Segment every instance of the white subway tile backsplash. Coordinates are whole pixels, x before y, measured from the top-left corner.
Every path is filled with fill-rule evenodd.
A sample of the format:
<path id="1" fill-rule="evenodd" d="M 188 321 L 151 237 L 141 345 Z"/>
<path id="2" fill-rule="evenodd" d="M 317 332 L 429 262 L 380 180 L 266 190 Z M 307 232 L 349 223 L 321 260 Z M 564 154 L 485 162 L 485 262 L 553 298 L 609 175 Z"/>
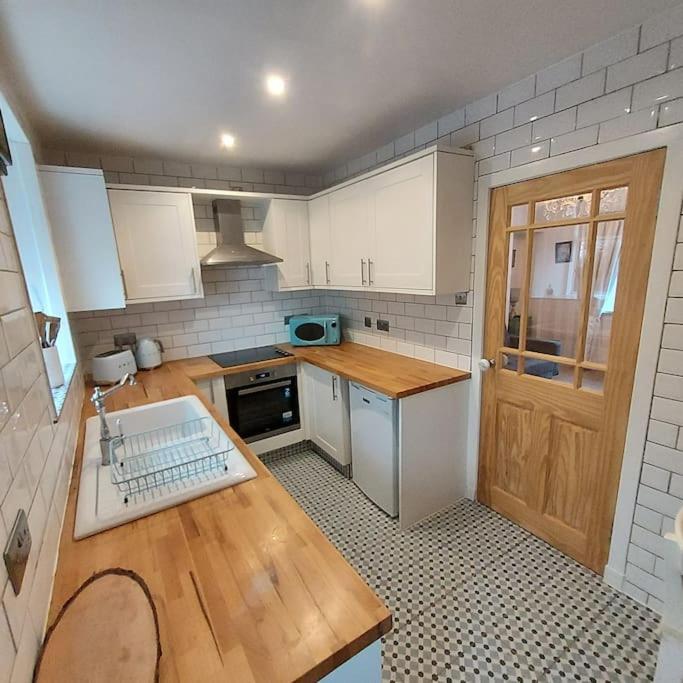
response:
<path id="1" fill-rule="evenodd" d="M 513 124 L 514 111 L 513 108 L 509 108 L 483 120 L 480 123 L 480 134 L 482 138 L 486 138 L 508 130 L 512 128 Z"/>
<path id="2" fill-rule="evenodd" d="M 514 125 L 519 125 L 540 119 L 553 113 L 555 105 L 555 92 L 551 91 L 516 106 L 514 116 Z"/>
<path id="3" fill-rule="evenodd" d="M 455 147 L 466 147 L 476 142 L 479 138 L 479 123 L 474 123 L 451 133 L 450 137 L 451 145 Z"/>
<path id="4" fill-rule="evenodd" d="M 630 88 L 625 88 L 582 104 L 578 106 L 577 115 L 577 127 L 579 128 L 611 119 L 622 116 L 630 112 L 631 96 L 632 92 Z"/>
<path id="5" fill-rule="evenodd" d="M 610 66 L 607 71 L 607 91 L 617 90 L 662 73 L 667 69 L 668 45 L 661 45 L 652 49 Z"/>
<path id="6" fill-rule="evenodd" d="M 510 152 L 505 152 L 505 153 L 484 159 L 479 164 L 479 175 L 485 175 L 509 168 L 510 166 Z"/>
<path id="7" fill-rule="evenodd" d="M 496 113 L 497 109 L 497 95 L 493 94 L 466 105 L 465 110 L 465 122 L 467 125 L 481 120 Z"/>
<path id="8" fill-rule="evenodd" d="M 658 124 L 661 127 L 675 124 L 683 121 L 683 98 L 667 102 L 666 102 L 660 106 L 660 110 Z"/>
<path id="9" fill-rule="evenodd" d="M 585 75 L 626 59 L 636 54 L 638 49 L 639 27 L 635 27 L 595 45 L 585 51 L 583 55 L 582 74 Z"/>
<path id="10" fill-rule="evenodd" d="M 576 126 L 576 119 L 577 111 L 575 107 L 546 117 L 532 123 L 532 141 L 535 142 L 555 137 L 574 130 Z"/>
<path id="11" fill-rule="evenodd" d="M 550 140 L 544 140 L 544 141 L 514 150 L 511 153 L 511 166 L 517 166 L 526 164 L 549 156 L 550 152 Z"/>
<path id="12" fill-rule="evenodd" d="M 657 108 L 643 110 L 601 123 L 598 141 L 602 143 L 655 129 L 657 122 Z"/>
<path id="13" fill-rule="evenodd" d="M 595 98 L 601 95 L 605 92 L 605 71 L 599 71 L 567 84 L 556 91 L 556 101 L 555 106 L 556 110 L 562 110 Z"/>
<path id="14" fill-rule="evenodd" d="M 462 108 L 439 118 L 437 122 L 437 135 L 440 137 L 464 127 L 465 123 L 465 110 Z"/>
<path id="15" fill-rule="evenodd" d="M 559 87 L 569 82 L 579 78 L 581 70 L 581 55 L 574 55 L 537 73 L 536 86 L 536 93 L 540 94 Z"/>
<path id="16" fill-rule="evenodd" d="M 495 152 L 498 154 L 528 145 L 531 141 L 532 124 L 527 124 L 499 134 L 496 136 L 495 145 Z"/>
<path id="17" fill-rule="evenodd" d="M 669 72 L 634 85 L 632 108 L 633 111 L 647 107 L 656 105 L 662 102 L 683 97 L 683 67 Z"/>
<path id="18" fill-rule="evenodd" d="M 498 95 L 498 109 L 501 111 L 530 99 L 534 97 L 535 93 L 535 88 L 536 76 L 532 75 L 501 90 Z"/>
<path id="19" fill-rule="evenodd" d="M 434 121 L 419 128 L 415 132 L 415 147 L 425 145 L 435 141 L 438 136 L 437 121 Z"/>
<path id="20" fill-rule="evenodd" d="M 577 130 L 551 139 L 551 155 L 561 154 L 593 145 L 597 142 L 598 134 L 598 126 L 594 125 L 589 127 Z"/>
<path id="21" fill-rule="evenodd" d="M 414 131 L 401 137 L 394 141 L 394 149 L 397 156 L 405 153 L 411 150 L 415 147 L 415 135 Z"/>

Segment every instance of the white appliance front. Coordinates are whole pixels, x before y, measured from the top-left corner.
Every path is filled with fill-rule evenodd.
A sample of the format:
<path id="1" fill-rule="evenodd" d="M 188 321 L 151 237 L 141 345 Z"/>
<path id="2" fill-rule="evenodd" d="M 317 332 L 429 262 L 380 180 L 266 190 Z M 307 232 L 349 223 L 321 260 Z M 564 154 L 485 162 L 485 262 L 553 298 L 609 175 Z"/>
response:
<path id="1" fill-rule="evenodd" d="M 351 381 L 350 391 L 352 446 L 352 462 L 353 480 L 360 489 L 378 506 L 393 517 L 398 516 L 398 460 L 396 430 L 397 405 L 395 400 L 366 388 Z"/>

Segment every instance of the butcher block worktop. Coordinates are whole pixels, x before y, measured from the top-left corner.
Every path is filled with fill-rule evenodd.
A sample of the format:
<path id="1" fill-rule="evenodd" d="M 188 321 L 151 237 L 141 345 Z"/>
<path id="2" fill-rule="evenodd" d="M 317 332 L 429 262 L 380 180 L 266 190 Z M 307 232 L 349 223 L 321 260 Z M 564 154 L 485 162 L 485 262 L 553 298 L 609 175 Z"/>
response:
<path id="1" fill-rule="evenodd" d="M 286 364 L 296 360 L 308 362 L 321 368 L 358 382 L 392 398 L 401 398 L 471 378 L 471 373 L 351 342 L 344 342 L 337 346 L 293 347 L 289 345 L 278 345 L 283 349 L 294 354 L 294 358 L 282 358 L 229 368 L 222 368 L 207 357 L 182 361 L 186 374 L 193 379 L 198 380 L 243 371 L 250 368 L 263 368 Z"/>
<path id="2" fill-rule="evenodd" d="M 196 393 L 257 472 L 257 478 L 77 542 L 72 540 L 86 419 L 95 413 L 88 400 L 84 405 L 75 466 L 71 483 L 50 612 L 51 624 L 63 603 L 93 573 L 115 566 L 135 571 L 147 582 L 158 610 L 162 651 L 160 681 L 316 681 L 391 630 L 391 615 L 380 600 L 237 435 L 186 374 L 193 362 L 177 362 L 137 374 L 138 384 L 121 390 L 107 402 L 110 411 Z"/>

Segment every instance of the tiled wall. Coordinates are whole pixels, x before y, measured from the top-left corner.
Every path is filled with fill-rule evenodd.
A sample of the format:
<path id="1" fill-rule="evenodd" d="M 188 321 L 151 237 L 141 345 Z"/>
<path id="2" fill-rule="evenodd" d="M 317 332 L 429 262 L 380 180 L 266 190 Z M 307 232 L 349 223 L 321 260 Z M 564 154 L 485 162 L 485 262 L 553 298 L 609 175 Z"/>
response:
<path id="1" fill-rule="evenodd" d="M 323 175 L 326 187 L 418 150 L 438 140 L 457 146 L 471 146 L 476 156 L 475 178 L 501 170 L 683 121 L 683 4 L 644 23 L 417 129 L 372 152 L 337 166 Z M 625 589 L 636 598 L 659 610 L 663 596 L 661 579 L 663 544 L 662 534 L 670 528 L 674 515 L 683 503 L 683 357 L 683 245 L 679 244 L 672 276 L 656 386 L 652 403 L 652 416 L 632 534 Z M 415 297 L 403 318 L 398 311 L 405 298 L 380 295 L 339 293 L 323 301 L 345 313 L 353 336 L 378 345 L 435 358 L 444 363 L 444 352 L 456 351 L 458 364 L 468 362 L 472 293 L 467 308 L 452 308 L 428 297 Z M 388 334 L 362 328 L 362 312 L 386 310 L 396 314 L 395 324 Z M 440 317 L 445 313 L 447 321 L 458 323 L 449 328 Z M 473 253 L 476 246 L 477 225 L 474 220 Z"/>
<path id="2" fill-rule="evenodd" d="M 288 339 L 283 316 L 318 311 L 320 304 L 319 292 L 311 291 L 279 293 L 269 291 L 265 285 L 266 269 L 262 267 L 214 268 L 201 270 L 205 295 L 203 299 L 131 305 L 124 309 L 113 311 L 99 311 L 73 314 L 71 321 L 81 356 L 85 363 L 94 355 L 113 346 L 113 334 L 130 330 L 140 336 L 152 336 L 161 340 L 166 350 L 164 356 L 166 360 L 203 355 L 282 342 Z"/>
<path id="3" fill-rule="evenodd" d="M 18 510 L 25 509 L 33 542 L 20 594 L 15 596 L 3 563 L 0 563 L 0 681 L 26 682 L 31 680 L 35 657 L 43 635 L 76 441 L 83 391 L 80 376 L 74 379 L 58 424 L 53 424 L 49 392 L 13 236 L 4 196 L 0 185 L 0 547 L 4 547 Z"/>

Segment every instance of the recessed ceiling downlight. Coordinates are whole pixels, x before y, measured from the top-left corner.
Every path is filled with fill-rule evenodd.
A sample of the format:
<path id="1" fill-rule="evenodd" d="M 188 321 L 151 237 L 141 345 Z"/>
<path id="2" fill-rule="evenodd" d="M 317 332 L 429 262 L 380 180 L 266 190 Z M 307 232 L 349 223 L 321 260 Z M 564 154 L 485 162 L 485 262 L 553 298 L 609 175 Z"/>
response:
<path id="1" fill-rule="evenodd" d="M 221 145 L 226 148 L 230 148 L 234 147 L 235 143 L 235 138 L 232 134 L 226 133 L 221 134 Z"/>
<path id="2" fill-rule="evenodd" d="M 268 74 L 265 82 L 268 93 L 274 96 L 278 97 L 284 95 L 286 87 L 285 81 L 280 75 L 274 74 Z"/>

